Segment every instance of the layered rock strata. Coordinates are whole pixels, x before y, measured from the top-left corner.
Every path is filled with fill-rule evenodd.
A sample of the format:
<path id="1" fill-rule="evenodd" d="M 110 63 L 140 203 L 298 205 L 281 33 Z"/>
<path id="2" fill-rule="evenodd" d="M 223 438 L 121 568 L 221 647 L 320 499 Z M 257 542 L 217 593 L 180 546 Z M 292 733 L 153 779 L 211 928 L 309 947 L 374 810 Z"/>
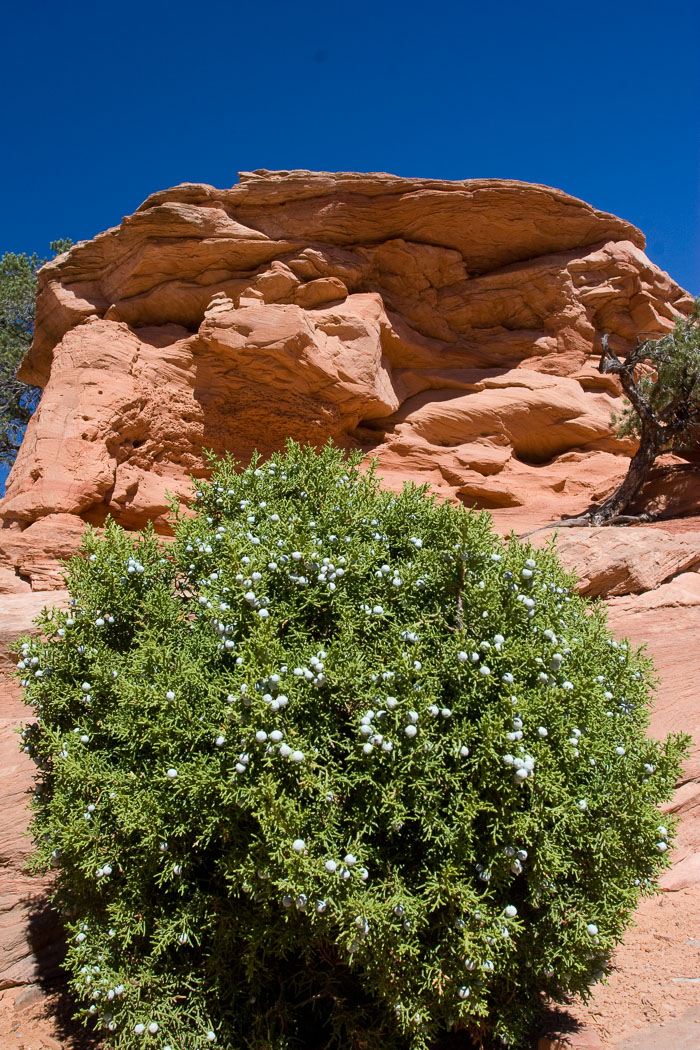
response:
<path id="1" fill-rule="evenodd" d="M 536 502 L 540 520 L 579 510 L 608 491 L 625 470 L 631 446 L 612 435 L 609 414 L 621 404 L 615 379 L 599 375 L 595 367 L 603 331 L 621 354 L 643 333 L 662 333 L 692 300 L 644 256 L 644 236 L 630 224 L 548 187 L 496 180 L 444 182 L 369 175 L 256 171 L 228 191 L 190 183 L 155 194 L 117 227 L 74 247 L 41 270 L 35 341 L 22 366 L 21 377 L 44 388 L 41 404 L 28 429 L 0 509 L 3 524 L 23 531 L 50 517 L 49 533 L 62 533 L 66 515 L 101 525 L 109 513 L 129 528 L 152 520 L 163 531 L 169 511 L 168 494 L 182 498 L 190 475 L 204 471 L 203 449 L 228 450 L 244 461 L 256 447 L 264 456 L 291 438 L 320 443 L 330 438 L 378 457 L 380 473 L 393 485 L 410 475 L 467 504 L 505 511 L 505 521 L 519 521 Z M 40 587 L 51 581 L 49 565 L 35 567 L 1 542 L 0 567 Z M 675 500 L 686 506 L 697 496 L 697 483 L 679 469 Z"/>

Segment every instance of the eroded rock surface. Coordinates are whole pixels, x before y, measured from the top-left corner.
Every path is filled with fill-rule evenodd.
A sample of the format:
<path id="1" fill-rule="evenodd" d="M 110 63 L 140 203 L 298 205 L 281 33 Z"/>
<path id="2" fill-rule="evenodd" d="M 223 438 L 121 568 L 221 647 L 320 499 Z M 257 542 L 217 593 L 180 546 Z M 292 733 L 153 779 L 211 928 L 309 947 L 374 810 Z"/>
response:
<path id="1" fill-rule="evenodd" d="M 576 573 L 579 593 L 592 597 L 615 597 L 640 594 L 654 590 L 660 585 L 689 570 L 700 569 L 700 529 L 689 529 L 683 533 L 658 528 L 648 529 L 643 527 L 633 528 L 611 526 L 604 528 L 561 528 L 556 534 L 557 549 L 564 566 Z M 531 537 L 537 546 L 550 542 L 553 532 L 543 531 Z"/>
<path id="2" fill-rule="evenodd" d="M 631 225 L 551 188 L 515 182 L 482 179 L 456 183 L 367 175 L 291 172 L 247 172 L 231 190 L 188 184 L 155 194 L 119 225 L 50 262 L 41 272 L 35 344 L 23 363 L 21 377 L 45 388 L 0 506 L 3 521 L 23 529 L 45 517 L 68 514 L 100 525 L 108 513 L 130 528 L 151 520 L 167 529 L 168 493 L 183 497 L 190 473 L 204 470 L 202 449 L 229 450 L 244 461 L 256 447 L 266 455 L 290 437 L 321 443 L 329 437 L 378 457 L 380 471 L 391 485 L 410 475 L 467 504 L 509 510 L 515 523 L 536 502 L 540 521 L 576 512 L 604 494 L 624 473 L 631 446 L 612 435 L 609 413 L 620 406 L 617 382 L 596 372 L 601 333 L 622 353 L 643 333 L 663 332 L 691 298 L 643 255 L 644 236 Z M 673 494 L 676 510 L 698 497 L 696 477 Z M 47 580 L 47 567 L 28 577 Z"/>

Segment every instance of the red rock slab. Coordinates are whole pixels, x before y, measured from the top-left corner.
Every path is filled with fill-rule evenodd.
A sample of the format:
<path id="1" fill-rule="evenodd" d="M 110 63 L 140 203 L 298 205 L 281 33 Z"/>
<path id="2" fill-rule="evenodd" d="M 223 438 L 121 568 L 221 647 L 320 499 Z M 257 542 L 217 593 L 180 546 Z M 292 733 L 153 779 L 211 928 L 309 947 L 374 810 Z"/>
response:
<path id="1" fill-rule="evenodd" d="M 66 1041 L 53 1013 L 60 998 L 60 994 L 47 996 L 44 986 L 37 983 L 0 990 L 0 1050 L 63 1050 L 69 1046 L 75 1047 L 73 1040 Z"/>
<path id="2" fill-rule="evenodd" d="M 18 638 L 35 630 L 34 621 L 45 607 L 59 606 L 64 608 L 68 603 L 68 593 L 64 590 L 55 590 L 49 593 L 41 592 L 28 592 L 17 594 L 0 594 L 0 673 L 8 673 L 16 663 L 16 657 L 10 655 L 11 648 Z"/>
<path id="3" fill-rule="evenodd" d="M 614 599 L 608 603 L 611 626 L 618 636 L 624 634 L 636 645 L 646 645 L 661 678 L 651 722 L 652 733 L 656 736 L 679 730 L 692 734 L 693 747 L 673 802 L 668 808 L 680 818 L 680 824 L 673 868 L 661 878 L 661 887 L 668 891 L 700 886 L 700 708 L 696 697 L 700 677 L 700 573 L 685 573 L 655 590 L 641 595 Z"/>
<path id="4" fill-rule="evenodd" d="M 550 1036 L 550 1044 L 542 1041 L 541 1050 L 620 1050 L 675 1050 L 676 1046 L 697 1050 L 700 1031 L 699 1018 L 700 996 L 697 979 L 700 974 L 700 941 L 697 916 L 700 908 L 700 886 L 696 886 L 643 901 L 635 915 L 636 925 L 628 930 L 613 959 L 613 970 L 606 985 L 596 985 L 592 1001 L 587 1006 L 575 1005 L 565 1012 L 582 1026 L 580 1030 L 568 1033 L 566 1024 L 558 1036 Z M 556 1028 L 556 1013 L 550 1022 Z"/>
<path id="5" fill-rule="evenodd" d="M 59 590 L 64 587 L 64 561 L 77 552 L 81 545 L 86 523 L 74 514 L 51 514 L 32 523 L 23 530 L 18 526 L 0 530 L 0 594 Z"/>
<path id="6" fill-rule="evenodd" d="M 20 752 L 17 728 L 28 715 L 20 700 L 18 688 L 0 682 L 0 989 L 28 983 L 38 977 L 37 940 L 38 927 L 43 927 L 38 937 L 45 941 L 46 929 L 56 925 L 43 918 L 43 903 L 50 881 L 31 876 L 23 870 L 33 844 L 25 831 L 29 816 L 27 808 L 33 786 L 34 764 Z"/>
<path id="7" fill-rule="evenodd" d="M 700 532 L 690 530 L 685 532 L 642 526 L 633 528 L 611 526 L 603 528 L 562 528 L 556 531 L 556 545 L 558 553 L 565 567 L 576 572 L 579 581 L 577 589 L 581 593 L 591 597 L 614 597 L 651 591 L 672 578 L 700 566 Z M 542 546 L 550 542 L 555 534 L 554 530 L 538 533 L 531 538 L 535 546 Z M 637 608 L 635 603 L 629 608 Z"/>

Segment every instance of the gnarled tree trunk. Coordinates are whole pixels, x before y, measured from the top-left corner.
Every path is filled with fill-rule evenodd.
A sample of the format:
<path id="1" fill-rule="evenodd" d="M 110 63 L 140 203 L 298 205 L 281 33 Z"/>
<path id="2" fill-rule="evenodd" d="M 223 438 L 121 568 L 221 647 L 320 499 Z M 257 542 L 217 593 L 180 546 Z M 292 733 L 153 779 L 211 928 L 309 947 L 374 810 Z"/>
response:
<path id="1" fill-rule="evenodd" d="M 662 449 L 664 437 L 663 429 L 650 404 L 635 380 L 634 371 L 639 359 L 633 351 L 625 361 L 621 361 L 608 343 L 608 339 L 605 335 L 602 340 L 603 350 L 598 368 L 602 374 L 611 373 L 618 376 L 624 391 L 638 415 L 641 427 L 640 445 L 630 463 L 626 476 L 615 491 L 590 517 L 591 524 L 600 525 L 624 512 L 642 487 L 656 458 Z"/>
<path id="2" fill-rule="evenodd" d="M 598 509 L 591 514 L 590 521 L 591 525 L 600 525 L 624 512 L 641 489 L 659 453 L 659 449 L 652 435 L 646 442 L 643 435 L 639 448 L 630 462 L 628 471 L 620 485 L 603 503 Z"/>
<path id="3" fill-rule="evenodd" d="M 700 387 L 700 300 L 696 300 L 693 316 L 686 319 L 679 318 L 672 332 L 665 337 L 639 342 L 622 361 L 610 345 L 607 334 L 602 337 L 602 352 L 598 367 L 599 373 L 617 375 L 637 417 L 634 427 L 627 427 L 640 435 L 639 446 L 629 465 L 627 473 L 617 489 L 595 510 L 547 525 L 541 529 L 592 525 L 621 524 L 650 519 L 649 514 L 631 515 L 624 513 L 642 488 L 656 459 L 660 454 L 673 448 L 678 440 L 686 441 L 696 427 L 700 434 L 700 398 L 696 392 Z M 643 365 L 646 376 L 635 377 L 635 370 Z"/>

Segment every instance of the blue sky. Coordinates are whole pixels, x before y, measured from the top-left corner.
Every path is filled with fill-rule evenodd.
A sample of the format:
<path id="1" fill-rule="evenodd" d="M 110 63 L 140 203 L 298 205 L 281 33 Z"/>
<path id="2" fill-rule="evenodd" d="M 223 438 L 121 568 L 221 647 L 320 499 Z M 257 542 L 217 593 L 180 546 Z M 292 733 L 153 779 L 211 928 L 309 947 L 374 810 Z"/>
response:
<path id="1" fill-rule="evenodd" d="M 700 59 L 700 5 L 694 0 L 662 5 L 646 0 L 611 0 L 570 5 L 556 2 L 356 2 L 187 3 L 170 0 L 44 3 L 7 4 L 0 31 L 4 163 L 0 167 L 0 250 L 47 252 L 49 241 L 59 237 L 88 238 L 132 212 L 150 192 L 187 180 L 232 186 L 240 169 L 382 170 L 401 175 L 444 178 L 505 177 L 550 184 L 636 223 L 648 235 L 648 255 L 692 293 L 700 294 Z"/>

